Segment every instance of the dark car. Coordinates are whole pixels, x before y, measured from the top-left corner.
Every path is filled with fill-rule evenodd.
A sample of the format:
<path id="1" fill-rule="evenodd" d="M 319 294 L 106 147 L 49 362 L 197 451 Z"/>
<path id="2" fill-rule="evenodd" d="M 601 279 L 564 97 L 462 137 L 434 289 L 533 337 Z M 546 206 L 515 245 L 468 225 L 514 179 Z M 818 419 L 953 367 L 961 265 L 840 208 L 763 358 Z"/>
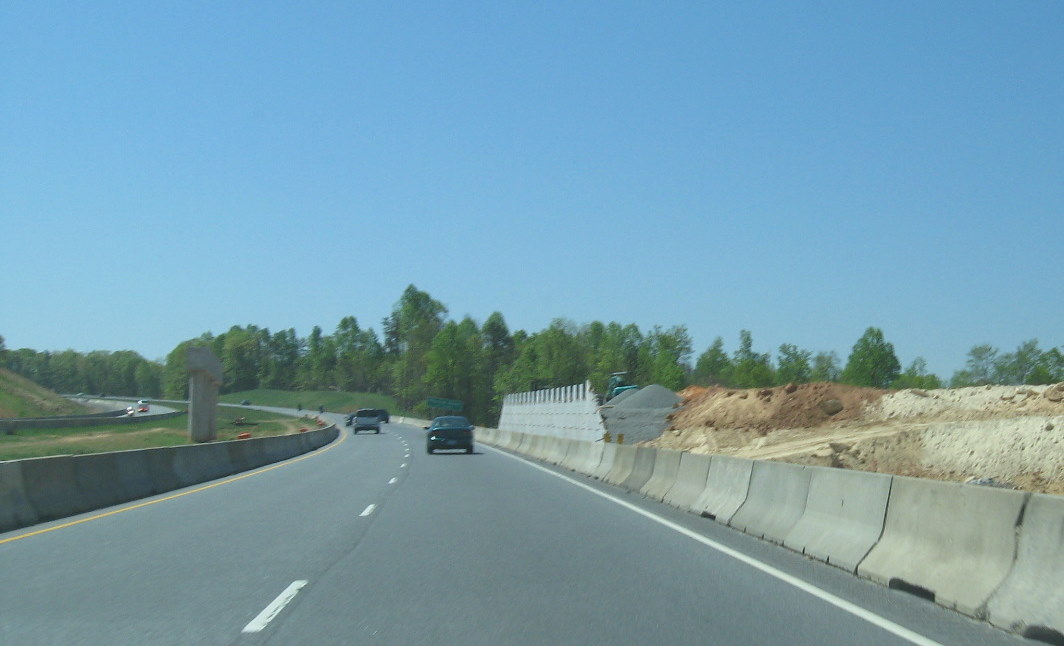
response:
<path id="1" fill-rule="evenodd" d="M 359 409 L 354 415 L 352 424 L 353 428 L 353 433 L 357 434 L 361 430 L 371 430 L 379 434 L 380 432 L 380 418 L 377 409 Z"/>
<path id="2" fill-rule="evenodd" d="M 464 450 L 468 454 L 474 453 L 474 427 L 467 418 L 460 416 L 442 416 L 434 419 L 427 428 L 427 452 L 431 454 L 438 450 Z"/>
<path id="3" fill-rule="evenodd" d="M 382 423 L 390 423 L 390 416 L 389 412 L 385 409 L 378 409 L 379 418 Z"/>

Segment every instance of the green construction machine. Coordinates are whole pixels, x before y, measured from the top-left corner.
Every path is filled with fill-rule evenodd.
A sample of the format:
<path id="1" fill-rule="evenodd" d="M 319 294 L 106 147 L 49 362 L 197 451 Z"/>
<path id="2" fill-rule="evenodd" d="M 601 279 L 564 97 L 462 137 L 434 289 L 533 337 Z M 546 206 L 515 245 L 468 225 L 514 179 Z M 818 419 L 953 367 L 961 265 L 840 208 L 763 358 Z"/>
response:
<path id="1" fill-rule="evenodd" d="M 622 392 L 629 390 L 635 390 L 640 387 L 636 385 L 627 384 L 624 378 L 628 373 L 625 371 L 612 373 L 611 374 L 608 381 L 607 388 L 605 393 L 604 402 L 608 402 Z"/>

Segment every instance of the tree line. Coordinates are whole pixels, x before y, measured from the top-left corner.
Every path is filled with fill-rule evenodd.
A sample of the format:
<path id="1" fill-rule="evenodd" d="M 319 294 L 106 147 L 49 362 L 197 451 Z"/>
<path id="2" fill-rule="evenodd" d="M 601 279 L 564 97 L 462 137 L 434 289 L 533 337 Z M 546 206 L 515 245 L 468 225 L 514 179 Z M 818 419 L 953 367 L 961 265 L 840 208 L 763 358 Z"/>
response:
<path id="1" fill-rule="evenodd" d="M 5 350 L 0 336 L 0 364 L 58 392 L 101 392 L 181 399 L 188 397 L 186 351 L 189 346 L 208 346 L 223 362 L 223 393 L 265 388 L 284 390 L 334 390 L 391 394 L 404 411 L 429 414 L 424 401 L 431 396 L 463 401 L 465 414 L 480 425 L 496 422 L 504 394 L 590 382 L 601 393 L 611 373 L 625 372 L 628 384 L 659 384 L 676 391 L 690 385 L 754 388 L 824 380 L 877 388 L 938 388 L 944 385 L 919 356 L 903 370 L 893 347 L 879 328 L 869 327 L 855 343 L 844 364 L 835 352 L 815 352 L 782 343 L 775 354 L 755 350 L 751 331 L 740 330 L 737 349 L 728 353 L 721 336 L 693 361 L 692 342 L 685 326 L 655 327 L 645 331 L 633 324 L 592 322 L 584 325 L 558 318 L 541 332 L 510 331 L 501 313 L 494 312 L 481 324 L 467 316 L 458 321 L 448 318 L 447 306 L 410 284 L 381 325 L 381 333 L 361 325 L 354 316 L 344 317 L 329 335 L 316 325 L 305 339 L 291 329 L 274 332 L 254 325 L 234 326 L 221 334 L 206 333 L 178 344 L 161 365 L 132 352 L 37 352 L 29 349 Z M 965 368 L 956 372 L 948 385 L 1039 384 L 1064 381 L 1064 348 L 1041 351 L 1036 340 L 1029 340 L 1010 353 L 984 344 L 969 351 Z"/>

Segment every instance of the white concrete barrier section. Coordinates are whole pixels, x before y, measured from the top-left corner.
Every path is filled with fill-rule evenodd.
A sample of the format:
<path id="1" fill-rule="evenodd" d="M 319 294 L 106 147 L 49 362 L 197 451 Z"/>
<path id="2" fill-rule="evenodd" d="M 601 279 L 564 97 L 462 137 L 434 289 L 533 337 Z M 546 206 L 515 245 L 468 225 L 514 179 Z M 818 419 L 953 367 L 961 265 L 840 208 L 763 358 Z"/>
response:
<path id="1" fill-rule="evenodd" d="M 576 445 L 582 442 L 580 440 L 570 439 L 563 439 L 558 442 L 556 450 L 548 456 L 547 460 L 553 464 L 561 466 L 563 462 L 571 451 L 575 450 Z"/>
<path id="2" fill-rule="evenodd" d="M 574 470 L 579 473 L 589 476 L 595 473 L 602 461 L 604 451 L 605 443 L 601 441 L 595 441 L 593 442 L 587 442 L 587 450 L 581 462 L 575 465 Z"/>
<path id="3" fill-rule="evenodd" d="M 570 439 L 593 440 L 601 436 L 605 430 L 598 408 L 597 397 L 588 382 L 576 385 L 529 392 L 509 394 L 505 396 L 498 427 L 514 431 Z"/>
<path id="4" fill-rule="evenodd" d="M 659 448 L 656 452 L 652 475 L 639 491 L 645 496 L 660 501 L 676 483 L 676 479 L 683 452 Z"/>
<path id="5" fill-rule="evenodd" d="M 26 496 L 23 483 L 21 461 L 0 462 L 0 533 L 6 531 L 38 522 L 37 513 Z"/>
<path id="6" fill-rule="evenodd" d="M 620 483 L 620 486 L 630 491 L 639 492 L 645 484 L 649 481 L 653 474 L 656 458 L 657 450 L 653 448 L 644 446 L 637 446 L 635 460 L 633 464 L 631 473 Z"/>
<path id="7" fill-rule="evenodd" d="M 789 548 L 855 573 L 858 565 L 880 538 L 883 530 L 892 477 L 885 474 L 821 467 L 807 467 L 810 477 L 805 511 L 795 526 L 786 536 L 783 542 Z"/>
<path id="8" fill-rule="evenodd" d="M 892 483 L 883 535 L 858 567 L 858 574 L 890 587 L 903 589 L 933 598 L 936 603 L 980 619 L 986 603 L 1011 570 L 1016 552 L 1016 528 L 1029 493 L 1017 491 L 895 476 Z"/>
<path id="9" fill-rule="evenodd" d="M 744 503 L 748 494 L 753 464 L 752 460 L 727 456 L 714 455 L 711 461 L 705 491 L 692 506 L 692 511 L 726 524 Z"/>
<path id="10" fill-rule="evenodd" d="M 610 473 L 616 461 L 616 452 L 619 445 L 612 443 L 603 443 L 603 451 L 600 457 L 600 461 L 597 467 L 590 475 L 597 479 L 605 481 L 606 476 Z"/>
<path id="11" fill-rule="evenodd" d="M 1004 629 L 1016 631 L 1025 637 L 1045 639 L 1051 635 L 1057 639 L 1051 643 L 1064 643 L 1064 535 L 1064 497 L 1033 494 L 1028 501 L 1019 532 L 1017 558 L 1009 575 L 992 596 L 987 606 L 989 622 Z"/>
<path id="12" fill-rule="evenodd" d="M 591 442 L 579 440 L 572 440 L 565 458 L 558 465 L 573 471 L 577 470 L 577 465 L 582 464 L 587 458 L 589 450 L 592 444 Z"/>
<path id="13" fill-rule="evenodd" d="M 229 461 L 228 448 L 224 442 L 214 442 L 195 445 L 184 445 L 175 447 L 174 460 L 174 470 L 183 487 L 228 475 L 235 471 Z"/>
<path id="14" fill-rule="evenodd" d="M 786 536 L 797 523 L 805 510 L 810 477 L 810 472 L 806 466 L 780 462 L 756 461 L 753 466 L 747 498 L 743 505 L 731 518 L 729 525 L 755 536 L 777 543 L 783 543 Z"/>
<path id="15" fill-rule="evenodd" d="M 636 446 L 626 445 L 617 445 L 612 468 L 603 480 L 609 484 L 620 485 L 631 475 L 635 462 L 637 451 Z"/>
<path id="16" fill-rule="evenodd" d="M 694 505 L 706 489 L 709 470 L 711 463 L 711 456 L 703 454 L 695 454 L 685 451 L 681 456 L 674 486 L 667 492 L 663 500 L 665 503 L 684 510 L 700 513 L 694 509 Z"/>

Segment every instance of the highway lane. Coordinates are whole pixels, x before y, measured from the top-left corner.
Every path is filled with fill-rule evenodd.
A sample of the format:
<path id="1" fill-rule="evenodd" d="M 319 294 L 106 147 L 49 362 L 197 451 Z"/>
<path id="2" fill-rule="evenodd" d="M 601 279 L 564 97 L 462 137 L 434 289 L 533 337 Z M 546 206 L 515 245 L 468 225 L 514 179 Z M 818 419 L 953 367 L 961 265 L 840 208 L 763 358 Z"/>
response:
<path id="1" fill-rule="evenodd" d="M 0 536 L 0 644 L 645 644 L 1021 644 L 1026 642 L 899 592 L 887 590 L 721 526 L 571 474 L 565 477 L 481 445 L 477 454 L 425 454 L 422 429 L 391 423 L 381 435 L 349 435 L 320 451 L 206 488 L 199 487 L 156 498 L 159 502 L 68 527 L 62 521 Z M 714 548 L 706 542 L 743 553 L 771 569 L 871 611 L 872 621 Z M 289 601 L 270 618 L 269 607 L 287 590 Z M 917 637 L 892 634 L 891 626 L 914 630 Z M 53 526 L 58 530 L 17 538 Z"/>

